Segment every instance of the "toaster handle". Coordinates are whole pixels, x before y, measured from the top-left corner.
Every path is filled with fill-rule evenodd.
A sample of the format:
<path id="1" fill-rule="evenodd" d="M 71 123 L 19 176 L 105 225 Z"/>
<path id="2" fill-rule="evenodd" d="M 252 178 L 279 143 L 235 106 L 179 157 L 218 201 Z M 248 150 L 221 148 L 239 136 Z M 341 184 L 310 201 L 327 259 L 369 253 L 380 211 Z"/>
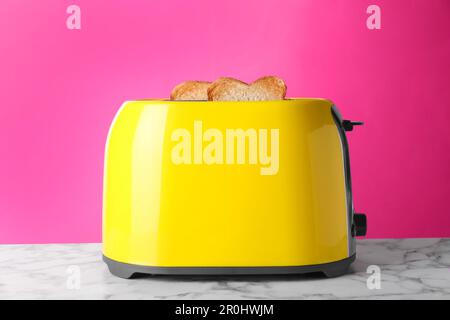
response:
<path id="1" fill-rule="evenodd" d="M 343 127 L 345 131 L 352 131 L 354 126 L 363 125 L 364 123 L 359 121 L 343 120 L 342 123 Z"/>

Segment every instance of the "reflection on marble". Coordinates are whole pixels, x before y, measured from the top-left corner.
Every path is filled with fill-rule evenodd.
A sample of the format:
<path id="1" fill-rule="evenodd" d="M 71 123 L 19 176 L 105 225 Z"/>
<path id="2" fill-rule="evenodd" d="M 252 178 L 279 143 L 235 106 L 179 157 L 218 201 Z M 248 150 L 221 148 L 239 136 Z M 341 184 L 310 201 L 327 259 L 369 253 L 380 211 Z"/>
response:
<path id="1" fill-rule="evenodd" d="M 348 275 L 337 278 L 328 279 L 320 275 L 222 277 L 188 277 L 150 276 L 129 280 L 113 277 L 101 259 L 101 244 L 57 244 L 35 245 L 0 245 L 0 299 L 450 299 L 450 239 L 392 239 L 390 240 L 359 240 L 357 246 L 357 257 Z M 366 283 L 370 274 L 366 273 L 368 265 L 378 265 L 381 269 L 381 288 L 369 290 Z M 71 281 L 70 265 L 80 269 L 80 289 L 72 288 Z"/>

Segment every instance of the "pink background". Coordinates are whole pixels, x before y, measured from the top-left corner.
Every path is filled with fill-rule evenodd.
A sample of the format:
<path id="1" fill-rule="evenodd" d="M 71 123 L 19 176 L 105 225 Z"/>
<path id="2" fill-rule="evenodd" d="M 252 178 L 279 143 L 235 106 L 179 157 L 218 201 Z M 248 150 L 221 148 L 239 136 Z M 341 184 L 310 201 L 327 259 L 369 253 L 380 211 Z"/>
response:
<path id="1" fill-rule="evenodd" d="M 103 152 L 108 126 L 123 100 L 150 97 L 166 97 L 176 83 L 191 78 L 209 80 L 226 75 L 250 81 L 262 75 L 275 74 L 287 80 L 289 96 L 313 96 L 330 98 L 337 104 L 346 118 L 365 121 L 366 125 L 349 134 L 356 211 L 367 212 L 369 222 L 368 237 L 435 237 L 450 236 L 450 29 L 448 23 L 450 4 L 448 0 L 418 1 L 257 0 L 197 1 L 175 0 L 156 1 L 82 0 L 75 1 L 37 0 L 0 0 L 0 243 L 101 242 L 101 208 Z M 371 31 L 366 28 L 366 7 L 375 3 L 382 8 L 382 29 Z M 82 30 L 66 29 L 66 7 L 71 4 L 80 5 L 82 12 Z"/>

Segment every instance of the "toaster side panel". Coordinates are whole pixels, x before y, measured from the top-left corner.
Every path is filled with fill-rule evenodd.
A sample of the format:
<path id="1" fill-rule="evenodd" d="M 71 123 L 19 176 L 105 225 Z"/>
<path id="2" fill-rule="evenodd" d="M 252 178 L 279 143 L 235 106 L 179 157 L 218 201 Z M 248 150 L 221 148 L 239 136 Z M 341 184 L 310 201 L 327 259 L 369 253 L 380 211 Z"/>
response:
<path id="1" fill-rule="evenodd" d="M 343 119 L 337 107 L 334 104 L 331 109 L 332 115 L 339 133 L 341 144 L 344 169 L 345 181 L 346 194 L 347 214 L 348 236 L 348 244 L 349 256 L 356 254 L 356 240 L 354 234 L 354 211 L 353 198 L 351 178 L 349 149 L 348 142 L 346 136 L 345 130 L 342 124 Z"/>
<path id="2" fill-rule="evenodd" d="M 163 146 L 165 130 L 165 121 L 167 114 L 168 106 L 164 104 L 159 104 L 148 107 L 146 102 L 128 102 L 119 111 L 110 129 L 105 152 L 103 203 L 103 254 L 113 259 L 124 262 L 131 261 L 137 264 L 158 264 L 158 251 L 159 247 L 158 232 L 159 225 L 163 150 Z"/>

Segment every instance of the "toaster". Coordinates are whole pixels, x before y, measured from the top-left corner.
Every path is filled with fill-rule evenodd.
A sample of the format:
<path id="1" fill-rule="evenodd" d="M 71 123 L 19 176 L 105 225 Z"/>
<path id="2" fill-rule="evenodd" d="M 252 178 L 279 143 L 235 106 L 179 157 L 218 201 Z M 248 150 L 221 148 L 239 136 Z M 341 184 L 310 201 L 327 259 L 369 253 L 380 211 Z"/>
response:
<path id="1" fill-rule="evenodd" d="M 287 99 L 278 101 L 192 101 L 138 100 L 125 102 L 115 116 L 108 134 L 105 151 L 103 197 L 103 258 L 112 274 L 122 278 L 129 278 L 138 273 L 161 275 L 190 275 L 289 274 L 321 272 L 330 278 L 345 274 L 355 258 L 355 237 L 366 234 L 366 215 L 355 213 L 352 200 L 349 154 L 346 132 L 363 123 L 344 120 L 331 101 L 323 99 Z"/>

